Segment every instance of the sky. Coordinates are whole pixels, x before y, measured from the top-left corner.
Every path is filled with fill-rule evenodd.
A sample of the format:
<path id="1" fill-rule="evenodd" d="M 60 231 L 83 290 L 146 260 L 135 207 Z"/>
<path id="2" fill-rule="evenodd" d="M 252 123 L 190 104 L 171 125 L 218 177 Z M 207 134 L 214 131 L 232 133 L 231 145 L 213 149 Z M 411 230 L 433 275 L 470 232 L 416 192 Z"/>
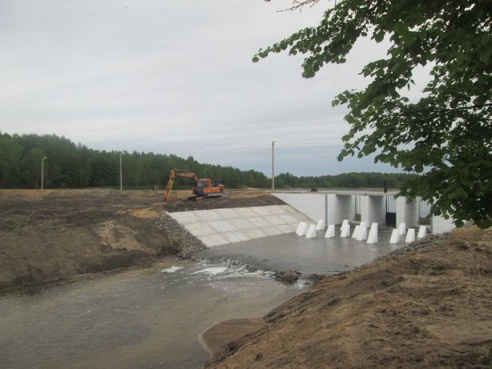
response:
<path id="1" fill-rule="evenodd" d="M 9 134 L 56 134 L 96 150 L 156 153 L 191 157 L 200 162 L 260 171 L 271 177 L 273 155 L 275 174 L 288 172 L 298 176 L 316 176 L 357 171 L 395 172 L 389 165 L 373 164 L 373 159 L 347 159 L 340 163 L 336 158 L 342 147 L 341 138 L 350 127 L 343 119 L 345 107 L 332 107 L 331 102 L 338 93 L 348 89 L 362 89 L 367 82 L 358 73 L 367 62 L 384 54 L 383 49 L 368 40 L 358 42 L 345 65 L 328 65 L 313 79 L 302 79 L 302 56 L 273 55 L 257 63 L 252 63 L 252 58 L 257 51 L 285 38 L 303 27 L 318 25 L 325 8 L 332 6 L 333 1 L 323 0 L 313 7 L 305 7 L 300 11 L 280 11 L 292 5 L 292 0 L 177 0 L 173 1 L 153 0 L 0 0 L 0 131 Z"/>

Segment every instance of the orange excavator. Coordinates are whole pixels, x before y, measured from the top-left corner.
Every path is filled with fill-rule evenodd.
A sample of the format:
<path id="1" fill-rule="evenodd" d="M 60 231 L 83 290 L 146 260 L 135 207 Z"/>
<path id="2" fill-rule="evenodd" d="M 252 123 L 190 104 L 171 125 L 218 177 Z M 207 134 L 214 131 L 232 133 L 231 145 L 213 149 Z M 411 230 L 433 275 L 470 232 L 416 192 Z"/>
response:
<path id="1" fill-rule="evenodd" d="M 169 200 L 175 178 L 178 177 L 190 178 L 193 183 L 192 192 L 192 196 L 187 199 L 190 200 L 196 200 L 197 197 L 214 196 L 221 196 L 224 192 L 224 186 L 221 184 L 217 184 L 211 181 L 213 180 L 207 178 L 203 179 L 198 179 L 198 176 L 194 173 L 181 170 L 177 169 L 172 169 L 170 172 L 170 177 L 166 188 L 164 194 L 164 201 L 166 204 Z"/>

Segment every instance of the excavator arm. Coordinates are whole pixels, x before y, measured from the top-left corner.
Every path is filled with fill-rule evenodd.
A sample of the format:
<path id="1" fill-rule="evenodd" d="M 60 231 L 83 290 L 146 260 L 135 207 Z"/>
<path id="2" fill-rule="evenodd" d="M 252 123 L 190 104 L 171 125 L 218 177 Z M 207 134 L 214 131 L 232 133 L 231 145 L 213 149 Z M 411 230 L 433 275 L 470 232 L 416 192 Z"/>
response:
<path id="1" fill-rule="evenodd" d="M 169 200 L 173 185 L 174 185 L 174 181 L 175 177 L 183 177 L 192 179 L 193 183 L 193 185 L 195 188 L 198 182 L 198 178 L 196 174 L 191 172 L 188 172 L 177 169 L 172 169 L 170 172 L 170 177 L 164 193 L 164 201 L 166 204 Z"/>

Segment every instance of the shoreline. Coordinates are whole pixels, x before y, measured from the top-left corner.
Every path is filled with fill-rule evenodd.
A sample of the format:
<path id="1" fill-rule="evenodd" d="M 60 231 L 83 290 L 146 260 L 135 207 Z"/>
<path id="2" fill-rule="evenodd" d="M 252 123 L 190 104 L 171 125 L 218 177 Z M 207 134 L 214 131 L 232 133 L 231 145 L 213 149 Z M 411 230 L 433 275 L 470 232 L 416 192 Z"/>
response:
<path id="1" fill-rule="evenodd" d="M 243 337 L 256 333 L 266 325 L 263 317 L 255 317 L 251 318 L 239 318 L 222 321 L 214 324 L 200 333 L 198 336 L 198 340 L 207 351 L 212 355 L 216 354 L 224 349 L 225 346 Z"/>

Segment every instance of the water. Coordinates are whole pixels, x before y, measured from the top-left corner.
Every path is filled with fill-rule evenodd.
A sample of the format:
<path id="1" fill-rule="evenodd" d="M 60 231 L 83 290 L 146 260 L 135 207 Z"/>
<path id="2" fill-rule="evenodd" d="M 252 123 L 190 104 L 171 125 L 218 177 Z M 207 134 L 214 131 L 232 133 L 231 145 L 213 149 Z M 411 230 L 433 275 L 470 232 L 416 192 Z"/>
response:
<path id="1" fill-rule="evenodd" d="M 2 369 L 49 368 L 86 369 L 91 368 L 146 369 L 150 368 L 199 369 L 210 355 L 198 341 L 198 334 L 218 322 L 230 319 L 262 316 L 282 303 L 307 289 L 306 285 L 287 286 L 274 280 L 271 273 L 263 270 L 297 270 L 305 274 L 333 272 L 354 268 L 402 245 L 389 245 L 387 233 L 380 234 L 381 243 L 371 245 L 351 239 L 326 239 L 322 237 L 307 240 L 294 234 L 278 236 L 213 248 L 200 253 L 202 257 L 214 259 L 238 259 L 255 266 L 250 269 L 235 263 L 194 263 L 177 259 L 168 260 L 153 267 L 98 277 L 69 284 L 20 291 L 0 297 L 0 365 Z"/>
<path id="2" fill-rule="evenodd" d="M 380 229 L 378 233 L 379 242 L 372 244 L 368 244 L 364 241 L 358 241 L 350 237 L 346 238 L 323 238 L 323 232 L 319 231 L 317 238 L 309 239 L 292 234 L 288 234 L 215 247 L 198 252 L 196 256 L 208 259 L 219 260 L 225 258 L 234 258 L 246 264 L 250 264 L 258 268 L 275 271 L 294 270 L 306 275 L 313 274 L 327 274 L 340 272 L 353 269 L 374 260 L 378 257 L 403 246 L 404 242 L 390 245 L 391 229 Z M 337 236 L 341 232 L 337 228 Z"/>
<path id="3" fill-rule="evenodd" d="M 17 293 L 0 297 L 0 366 L 5 369 L 46 368 L 133 368 L 200 368 L 210 355 L 196 339 L 200 332 L 220 321 L 236 318 L 262 316 L 275 307 L 303 291 L 305 287 L 287 286 L 274 281 L 269 273 L 259 272 L 252 273 L 241 267 L 228 267 L 224 265 L 194 264 L 177 260 L 170 265 L 135 271 L 43 289 L 31 294 Z"/>

